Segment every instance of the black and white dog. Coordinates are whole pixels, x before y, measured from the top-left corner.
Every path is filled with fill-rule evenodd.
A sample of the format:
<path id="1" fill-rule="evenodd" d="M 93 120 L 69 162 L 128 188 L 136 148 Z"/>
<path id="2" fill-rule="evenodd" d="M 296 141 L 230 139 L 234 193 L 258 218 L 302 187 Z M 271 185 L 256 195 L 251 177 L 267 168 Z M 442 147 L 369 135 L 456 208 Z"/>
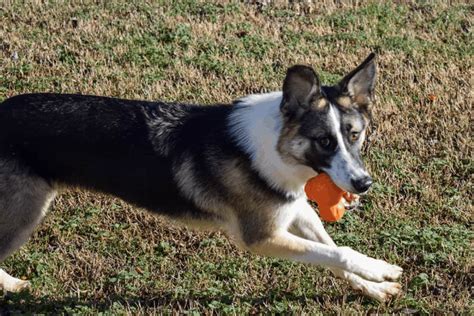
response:
<path id="1" fill-rule="evenodd" d="M 337 247 L 326 232 L 320 220 L 307 201 L 303 189 L 307 179 L 325 171 L 339 187 L 354 194 L 367 191 L 372 182 L 359 156 L 369 118 L 369 107 L 373 97 L 376 69 L 373 53 L 365 61 L 334 86 L 321 86 L 315 71 L 311 67 L 297 65 L 289 68 L 283 83 L 283 91 L 244 97 L 231 105 L 199 106 L 174 103 L 135 101 L 93 96 L 53 94 L 27 94 L 9 98 L 0 104 L 0 262 L 21 246 L 44 216 L 58 189 L 69 186 L 81 187 L 113 195 L 138 206 L 194 226 L 222 230 L 240 246 L 254 253 L 330 267 L 333 272 L 367 295 L 382 301 L 400 292 L 400 285 L 394 282 L 402 273 L 402 268 L 366 256 L 347 247 Z M 28 282 L 16 279 L 0 269 L 0 287 L 7 291 L 18 291 L 27 286 Z"/>

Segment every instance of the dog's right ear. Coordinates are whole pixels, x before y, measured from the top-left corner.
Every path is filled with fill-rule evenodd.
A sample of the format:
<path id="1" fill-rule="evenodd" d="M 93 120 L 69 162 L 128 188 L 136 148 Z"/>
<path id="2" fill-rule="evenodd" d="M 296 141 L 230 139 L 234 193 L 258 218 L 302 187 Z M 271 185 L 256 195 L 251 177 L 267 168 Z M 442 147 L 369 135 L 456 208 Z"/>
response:
<path id="1" fill-rule="evenodd" d="M 283 98 L 280 107 L 281 111 L 285 116 L 292 117 L 298 117 L 308 109 L 309 109 L 312 103 L 320 97 L 320 83 L 317 74 L 311 67 L 302 65 L 295 65 L 288 69 L 283 85 Z"/>

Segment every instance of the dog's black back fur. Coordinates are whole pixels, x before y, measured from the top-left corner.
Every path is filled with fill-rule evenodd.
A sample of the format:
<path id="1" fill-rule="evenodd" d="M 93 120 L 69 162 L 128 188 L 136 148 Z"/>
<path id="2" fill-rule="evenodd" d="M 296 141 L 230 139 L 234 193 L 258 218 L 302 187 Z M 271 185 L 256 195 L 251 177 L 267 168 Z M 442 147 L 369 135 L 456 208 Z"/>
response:
<path id="1" fill-rule="evenodd" d="M 176 187 L 172 185 L 171 162 L 158 148 L 154 148 L 145 119 L 146 112 L 154 106 L 149 103 L 88 96 L 40 94 L 32 94 L 14 97 L 4 102 L 0 107 L 0 145 L 1 155 L 13 155 L 40 176 L 49 181 L 84 187 L 116 195 L 128 201 L 153 210 L 156 206 L 157 198 L 163 198 L 159 201 L 171 212 L 177 211 L 169 207 L 192 209 L 190 205 L 175 203 L 184 200 L 180 197 Z"/>
<path id="2" fill-rule="evenodd" d="M 251 169 L 248 157 L 237 146 L 227 132 L 226 123 L 232 106 L 220 105 L 210 107 L 157 102 L 135 101 L 93 96 L 54 94 L 29 94 L 13 97 L 0 104 L 0 157 L 22 162 L 29 170 L 50 182 L 83 187 L 111 194 L 144 208 L 172 216 L 187 213 L 197 218 L 206 214 L 179 190 L 173 175 L 173 168 L 179 165 L 180 159 L 191 158 L 195 166 L 195 176 L 201 185 L 220 193 L 225 197 L 218 168 L 213 162 L 234 158 L 247 170 L 252 182 L 271 194 L 282 198 L 283 194 L 271 190 Z"/>

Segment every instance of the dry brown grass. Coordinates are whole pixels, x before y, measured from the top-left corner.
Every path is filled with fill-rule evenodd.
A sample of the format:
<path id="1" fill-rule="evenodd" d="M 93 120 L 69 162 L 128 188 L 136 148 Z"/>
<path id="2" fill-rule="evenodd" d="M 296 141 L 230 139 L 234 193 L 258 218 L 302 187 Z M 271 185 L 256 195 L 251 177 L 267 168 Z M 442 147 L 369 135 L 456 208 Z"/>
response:
<path id="1" fill-rule="evenodd" d="M 281 261 L 252 257 L 234 248 L 219 234 L 197 233 L 174 227 L 112 198 L 78 191 L 64 193 L 55 201 L 51 213 L 29 243 L 5 263 L 8 270 L 32 279 L 34 285 L 31 294 L 13 295 L 0 302 L 0 311 L 23 311 L 91 313 L 145 313 L 199 311 L 206 313 L 277 312 L 337 313 L 364 312 L 472 312 L 472 157 L 472 6 L 461 3 L 448 5 L 441 1 L 422 5 L 411 3 L 400 5 L 360 3 L 353 5 L 314 7 L 311 13 L 275 7 L 260 11 L 255 6 L 232 3 L 226 5 L 181 1 L 173 5 L 163 1 L 122 4 L 114 1 L 99 5 L 81 5 L 71 2 L 21 4 L 17 2 L 0 4 L 0 99 L 20 93 L 45 91 L 74 92 L 130 98 L 178 100 L 200 103 L 228 102 L 248 93 L 279 89 L 286 66 L 296 63 L 314 64 L 324 81 L 333 83 L 374 49 L 379 52 L 379 82 L 373 123 L 366 152 L 367 165 L 378 182 L 365 202 L 364 211 L 350 214 L 341 222 L 328 227 L 338 242 L 403 266 L 406 272 L 402 280 L 405 295 L 386 305 L 379 305 L 353 293 L 345 283 L 335 280 L 320 269 Z"/>

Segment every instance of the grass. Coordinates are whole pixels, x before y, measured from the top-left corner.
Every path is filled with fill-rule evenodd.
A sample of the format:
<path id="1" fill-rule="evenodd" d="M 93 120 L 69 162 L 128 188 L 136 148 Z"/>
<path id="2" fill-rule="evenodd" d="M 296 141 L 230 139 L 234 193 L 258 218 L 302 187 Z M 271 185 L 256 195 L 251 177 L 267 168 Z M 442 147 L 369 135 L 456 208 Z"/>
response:
<path id="1" fill-rule="evenodd" d="M 368 2 L 356 5 L 331 5 L 307 7 L 271 6 L 263 8 L 236 2 L 217 3 L 184 0 L 171 4 L 167 1 L 104 2 L 98 5 L 80 5 L 76 2 L 51 1 L 43 3 L 1 2 L 0 14 L 0 100 L 20 93 L 46 91 L 94 94 L 128 98 L 176 100 L 200 103 L 228 102 L 245 94 L 279 89 L 287 66 L 296 63 L 313 64 L 325 83 L 334 83 L 373 50 L 379 52 L 379 73 L 374 118 L 364 156 L 376 183 L 360 210 L 347 214 L 341 222 L 326 225 L 337 243 L 402 266 L 406 270 L 401 280 L 405 293 L 387 304 L 379 304 L 358 294 L 321 268 L 250 255 L 237 249 L 220 233 L 199 233 L 175 226 L 110 197 L 79 191 L 66 191 L 56 199 L 49 214 L 29 242 L 1 265 L 15 275 L 31 279 L 33 286 L 31 292 L 7 295 L 0 300 L 0 313 L 148 314 L 152 313 L 225 314 L 256 313 L 422 313 L 472 313 L 473 256 L 472 209 L 473 152 L 471 139 L 472 87 L 472 6 L 461 2 L 448 5 L 441 1 L 398 4 Z"/>

